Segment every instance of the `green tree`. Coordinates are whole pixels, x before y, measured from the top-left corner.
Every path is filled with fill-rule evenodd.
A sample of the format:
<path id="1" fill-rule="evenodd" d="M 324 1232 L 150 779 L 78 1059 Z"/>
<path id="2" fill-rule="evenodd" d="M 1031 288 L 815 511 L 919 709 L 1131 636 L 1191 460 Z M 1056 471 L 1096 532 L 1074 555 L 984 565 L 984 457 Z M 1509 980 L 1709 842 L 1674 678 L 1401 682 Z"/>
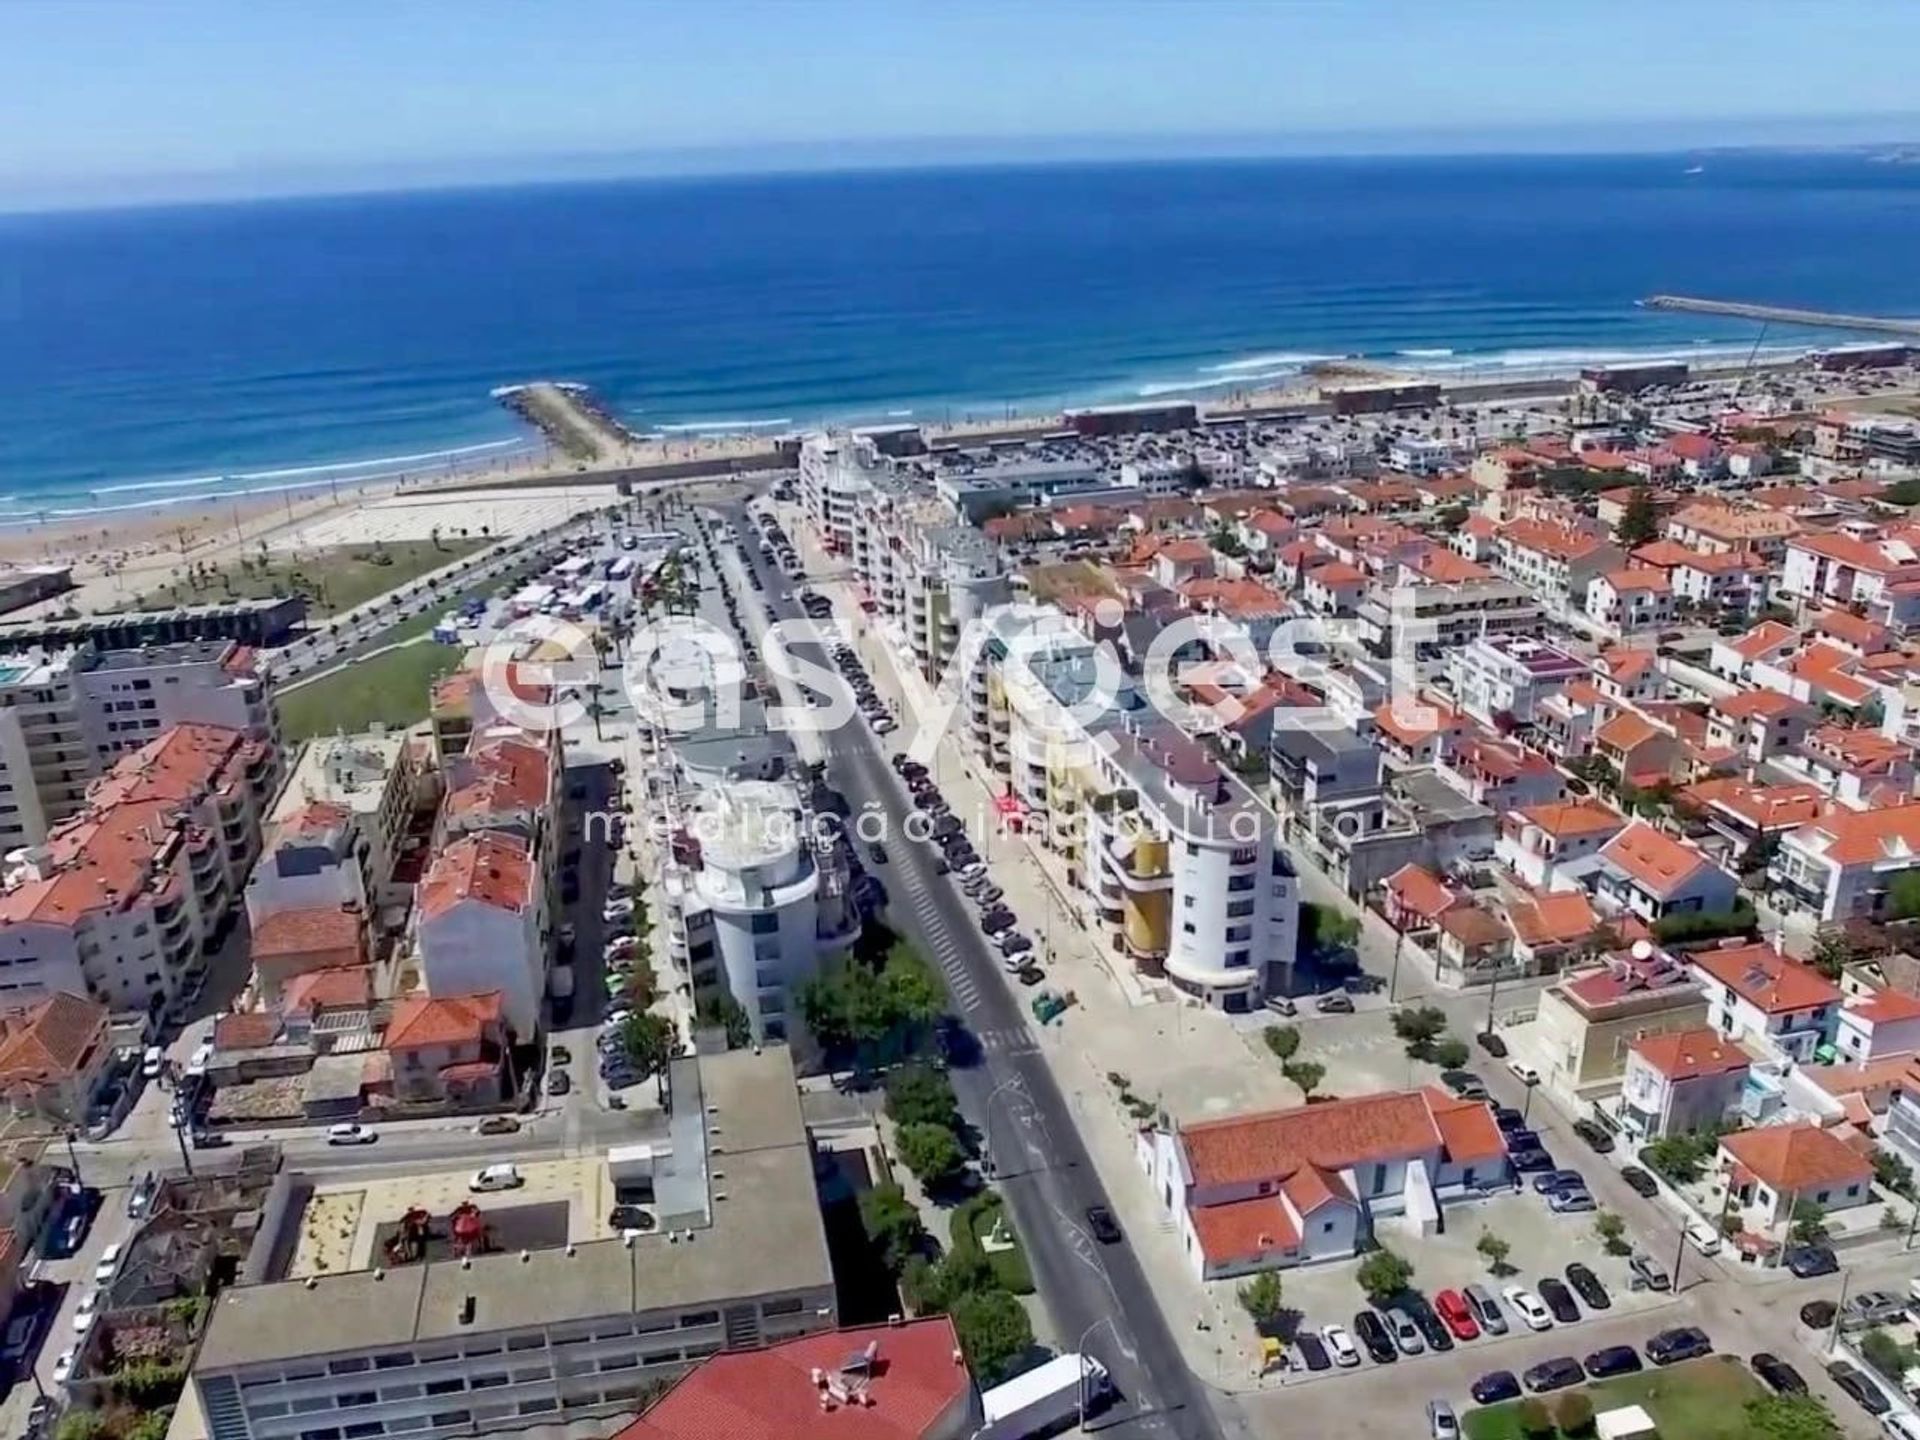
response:
<path id="1" fill-rule="evenodd" d="M 1305 1097 L 1309 1098 L 1325 1077 L 1325 1066 L 1319 1062 L 1303 1060 L 1293 1060 L 1283 1065 L 1282 1074 L 1300 1089 Z"/>
<path id="2" fill-rule="evenodd" d="M 56 1440 L 98 1440 L 107 1433 L 107 1426 L 102 1412 L 91 1409 L 71 1410 L 62 1418 L 55 1432 Z"/>
<path id="3" fill-rule="evenodd" d="M 1450 535 L 1457 532 L 1470 517 L 1469 508 L 1463 504 L 1454 504 L 1440 508 L 1435 514 L 1436 525 L 1442 532 Z"/>
<path id="4" fill-rule="evenodd" d="M 1361 923 L 1358 917 L 1340 909 L 1310 902 L 1301 906 L 1301 943 L 1307 950 L 1328 950 L 1357 944 L 1361 934 Z"/>
<path id="5" fill-rule="evenodd" d="M 660 992 L 657 974 L 647 962 L 644 954 L 638 957 L 635 967 L 626 974 L 621 990 L 621 997 L 635 1010 L 647 1010 L 659 1000 Z"/>
<path id="6" fill-rule="evenodd" d="M 1752 1440 L 1840 1440 L 1841 1432 L 1823 1402 L 1809 1395 L 1770 1395 L 1748 1401 L 1743 1408 L 1746 1435 Z"/>
<path id="7" fill-rule="evenodd" d="M 1281 1312 L 1283 1300 L 1283 1287 L 1280 1275 L 1271 1269 L 1259 1273 L 1250 1280 L 1238 1287 L 1237 1296 L 1242 1307 L 1255 1321 L 1271 1321 Z"/>
<path id="8" fill-rule="evenodd" d="M 1392 1019 L 1393 1032 L 1406 1043 L 1406 1054 L 1417 1060 L 1431 1060 L 1434 1056 L 1434 1044 L 1447 1028 L 1447 1016 L 1436 1007 L 1424 1006 L 1403 1008 L 1395 1013 Z"/>
<path id="9" fill-rule="evenodd" d="M 1897 1383 L 1913 1360 L 1913 1347 L 1902 1345 L 1893 1335 L 1877 1325 L 1861 1337 L 1858 1348 L 1863 1359 L 1881 1375 Z"/>
<path id="10" fill-rule="evenodd" d="M 863 1227 L 870 1241 L 878 1247 L 888 1269 L 898 1275 L 911 1258 L 925 1246 L 926 1234 L 919 1213 L 897 1184 L 883 1183 L 874 1186 L 860 1196 L 860 1211 Z"/>
<path id="11" fill-rule="evenodd" d="M 1019 1300 L 1004 1290 L 988 1290 L 961 1296 L 949 1310 L 968 1365 L 978 1384 L 985 1386 L 1000 1380 L 1009 1366 L 1029 1349 L 1033 1339 L 1029 1318 Z"/>
<path id="12" fill-rule="evenodd" d="M 696 1011 L 696 1020 L 703 1027 L 723 1028 L 729 1049 L 742 1048 L 751 1042 L 751 1022 L 744 1009 L 731 993 L 723 991 L 700 1003 Z"/>
<path id="13" fill-rule="evenodd" d="M 1888 901 L 1891 918 L 1904 919 L 1920 916 L 1920 872 L 1908 870 L 1896 874 L 1888 885 Z"/>
<path id="14" fill-rule="evenodd" d="M 1817 934 L 1814 947 L 1807 961 L 1814 969 L 1829 979 L 1837 979 L 1845 968 L 1855 963 L 1861 958 L 1858 946 L 1843 926 L 1823 926 Z"/>
<path id="15" fill-rule="evenodd" d="M 1904 1159 L 1886 1150 L 1876 1150 L 1873 1161 L 1876 1182 L 1884 1189 L 1910 1199 L 1914 1193 L 1914 1176 L 1911 1168 Z"/>
<path id="16" fill-rule="evenodd" d="M 1522 1435 L 1532 1440 L 1552 1436 L 1557 1427 L 1545 1401 L 1535 1397 L 1529 1397 L 1519 1402 L 1515 1412 L 1515 1419 Z"/>
<path id="17" fill-rule="evenodd" d="M 958 1104 L 950 1082 L 944 1072 L 925 1064 L 914 1064 L 890 1071 L 885 1083 L 886 1113 L 898 1125 L 920 1124 L 933 1125 L 956 1131 L 960 1125 Z"/>
<path id="18" fill-rule="evenodd" d="M 669 1018 L 650 1013 L 636 1013 L 629 1016 L 622 1026 L 620 1034 L 624 1053 L 642 1079 L 662 1073 L 678 1050 L 679 1038 L 677 1028 Z"/>
<path id="19" fill-rule="evenodd" d="M 1496 1276 L 1503 1276 L 1513 1272 L 1508 1263 L 1511 1247 L 1509 1242 L 1490 1231 L 1483 1229 L 1476 1243 L 1477 1252 L 1487 1260 L 1490 1272 Z"/>
<path id="20" fill-rule="evenodd" d="M 172 1411 L 163 1409 L 148 1410 L 121 1430 L 121 1440 L 165 1440 L 172 1424 Z"/>
<path id="21" fill-rule="evenodd" d="M 1435 1063 L 1444 1069 L 1457 1069 L 1463 1067 L 1468 1061 L 1470 1054 L 1467 1044 L 1456 1036 L 1445 1036 L 1433 1046 L 1433 1058 Z"/>
<path id="22" fill-rule="evenodd" d="M 1822 1243 L 1828 1238 L 1829 1232 L 1826 1223 L 1827 1213 L 1826 1208 L 1811 1200 L 1802 1200 L 1794 1206 L 1790 1237 L 1794 1243 L 1802 1245 L 1814 1245 Z"/>
<path id="23" fill-rule="evenodd" d="M 1658 535 L 1658 516 L 1652 495 L 1645 485 L 1637 485 L 1633 489 L 1615 532 L 1616 538 L 1621 545 L 1629 549 L 1648 543 Z"/>
<path id="24" fill-rule="evenodd" d="M 1594 1408 L 1591 1397 L 1583 1391 L 1576 1390 L 1560 1396 L 1554 1404 L 1555 1417 L 1563 1434 L 1573 1436 L 1584 1434 L 1593 1426 Z"/>
<path id="25" fill-rule="evenodd" d="M 1410 1284 L 1414 1271 L 1412 1264 L 1392 1251 L 1382 1248 L 1372 1252 L 1362 1261 L 1356 1272 L 1356 1280 L 1370 1300 L 1378 1304 L 1404 1292 Z"/>
<path id="26" fill-rule="evenodd" d="M 1652 1169 L 1676 1183 L 1687 1184 L 1698 1180 L 1718 1144 L 1714 1136 L 1688 1133 L 1662 1137 L 1650 1143 L 1640 1151 L 1642 1160 Z"/>
<path id="27" fill-rule="evenodd" d="M 1623 1218 L 1616 1213 L 1603 1211 L 1595 1216 L 1594 1229 L 1603 1242 L 1609 1255 L 1620 1255 L 1628 1253 L 1631 1248 L 1625 1240 L 1626 1224 Z"/>
<path id="28" fill-rule="evenodd" d="M 1299 1031 L 1292 1026 L 1270 1025 L 1263 1030 L 1263 1039 L 1267 1047 L 1283 1064 L 1291 1059 L 1299 1049 L 1301 1038 Z"/>
<path id="29" fill-rule="evenodd" d="M 901 1160 L 927 1191 L 938 1190 L 950 1184 L 959 1174 L 965 1159 L 960 1143 L 952 1131 L 941 1125 L 919 1123 L 898 1126 L 896 1133 L 896 1148 Z"/>

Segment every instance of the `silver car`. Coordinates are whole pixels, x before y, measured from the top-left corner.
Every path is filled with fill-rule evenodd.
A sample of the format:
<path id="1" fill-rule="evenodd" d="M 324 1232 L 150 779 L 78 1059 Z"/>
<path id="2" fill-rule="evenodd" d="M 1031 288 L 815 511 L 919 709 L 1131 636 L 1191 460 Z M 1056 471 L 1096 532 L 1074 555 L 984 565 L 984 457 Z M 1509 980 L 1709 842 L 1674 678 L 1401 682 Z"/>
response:
<path id="1" fill-rule="evenodd" d="M 1457 1417 L 1450 1404 L 1442 1399 L 1428 1402 L 1427 1411 L 1430 1440 L 1460 1440 L 1461 1433 Z"/>
<path id="2" fill-rule="evenodd" d="M 1474 1283 L 1464 1287 L 1463 1294 L 1482 1330 L 1491 1335 L 1501 1335 L 1507 1333 L 1508 1323 L 1495 1297 L 1481 1285 Z"/>

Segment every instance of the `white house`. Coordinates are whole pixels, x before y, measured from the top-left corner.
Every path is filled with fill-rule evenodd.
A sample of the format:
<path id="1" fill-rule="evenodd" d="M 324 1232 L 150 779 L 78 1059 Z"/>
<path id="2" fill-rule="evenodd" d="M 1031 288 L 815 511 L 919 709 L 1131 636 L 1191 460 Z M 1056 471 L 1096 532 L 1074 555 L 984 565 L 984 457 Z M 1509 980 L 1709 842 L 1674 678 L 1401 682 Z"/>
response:
<path id="1" fill-rule="evenodd" d="M 1763 943 L 1722 947 L 1693 952 L 1686 957 L 1709 1002 L 1709 1023 L 1718 1033 L 1770 1055 L 1805 1062 L 1832 1037 L 1837 1026 L 1842 991 L 1816 971 Z"/>
<path id="2" fill-rule="evenodd" d="M 1809 1203 L 1828 1213 L 1868 1203 L 1872 1197 L 1873 1165 L 1868 1157 L 1833 1134 L 1810 1123 L 1764 1126 L 1727 1135 L 1721 1142 L 1717 1163 L 1731 1190 L 1734 1209 L 1748 1232 L 1779 1239 L 1789 1228 L 1794 1211 Z"/>
<path id="3" fill-rule="evenodd" d="M 1506 1186 L 1509 1174 L 1502 1139 L 1485 1102 L 1458 1100 L 1436 1089 L 1425 1089 L 1368 1096 L 1141 1132 L 1138 1152 L 1160 1203 L 1173 1221 L 1184 1253 L 1197 1276 L 1209 1279 L 1354 1255 L 1369 1235 L 1374 1216 L 1400 1213 L 1426 1234 L 1438 1228 L 1439 1206 Z"/>
<path id="4" fill-rule="evenodd" d="M 1710 1029 L 1696 1027 L 1638 1037 L 1629 1047 L 1617 1114 L 1626 1132 L 1638 1140 L 1709 1130 L 1733 1108 L 1750 1067 L 1752 1057 L 1735 1042 Z"/>
<path id="5" fill-rule="evenodd" d="M 1857 1064 L 1920 1052 L 1920 999 L 1891 989 L 1846 997 L 1838 1014 L 1834 1042 L 1843 1063 Z"/>
<path id="6" fill-rule="evenodd" d="M 1627 825 L 1625 817 L 1596 800 L 1589 798 L 1527 807 L 1507 812 L 1501 818 L 1501 832 L 1495 847 L 1495 857 L 1531 888 L 1544 891 L 1578 885 L 1580 878 L 1597 867 L 1599 851 Z"/>
<path id="7" fill-rule="evenodd" d="M 1591 877 L 1597 898 L 1605 905 L 1650 923 L 1674 915 L 1694 913 L 1723 913 L 1733 910 L 1739 896 L 1736 879 L 1713 863 L 1705 854 L 1638 820 L 1607 842 L 1600 852 L 1601 863 Z"/>

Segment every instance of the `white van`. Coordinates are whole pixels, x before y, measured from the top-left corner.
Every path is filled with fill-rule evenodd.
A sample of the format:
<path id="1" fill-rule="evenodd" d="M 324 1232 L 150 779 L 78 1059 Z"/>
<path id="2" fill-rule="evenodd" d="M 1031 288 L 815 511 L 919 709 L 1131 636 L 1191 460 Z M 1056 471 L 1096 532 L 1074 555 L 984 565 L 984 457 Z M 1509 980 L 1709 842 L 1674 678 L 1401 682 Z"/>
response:
<path id="1" fill-rule="evenodd" d="M 525 1182 L 514 1164 L 507 1163 L 490 1165 L 476 1172 L 469 1181 L 470 1192 L 482 1193 L 515 1189 Z"/>
<path id="2" fill-rule="evenodd" d="M 145 1050 L 142 1066 L 142 1075 L 148 1079 L 158 1078 L 163 1068 L 165 1056 L 163 1050 L 157 1046 L 150 1046 Z"/>

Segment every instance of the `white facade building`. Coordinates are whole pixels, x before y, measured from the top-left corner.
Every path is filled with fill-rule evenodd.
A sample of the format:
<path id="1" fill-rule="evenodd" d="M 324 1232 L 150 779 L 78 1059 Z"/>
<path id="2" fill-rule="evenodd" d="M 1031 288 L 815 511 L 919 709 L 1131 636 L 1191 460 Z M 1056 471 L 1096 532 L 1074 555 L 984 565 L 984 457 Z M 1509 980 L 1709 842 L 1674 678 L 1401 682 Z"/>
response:
<path id="1" fill-rule="evenodd" d="M 430 996 L 466 995 L 500 990 L 509 1025 L 522 1042 L 537 1034 L 548 952 L 547 895 L 527 844 L 513 835 L 484 831 L 462 835 L 438 853 L 419 888 L 415 952 L 420 980 Z"/>

